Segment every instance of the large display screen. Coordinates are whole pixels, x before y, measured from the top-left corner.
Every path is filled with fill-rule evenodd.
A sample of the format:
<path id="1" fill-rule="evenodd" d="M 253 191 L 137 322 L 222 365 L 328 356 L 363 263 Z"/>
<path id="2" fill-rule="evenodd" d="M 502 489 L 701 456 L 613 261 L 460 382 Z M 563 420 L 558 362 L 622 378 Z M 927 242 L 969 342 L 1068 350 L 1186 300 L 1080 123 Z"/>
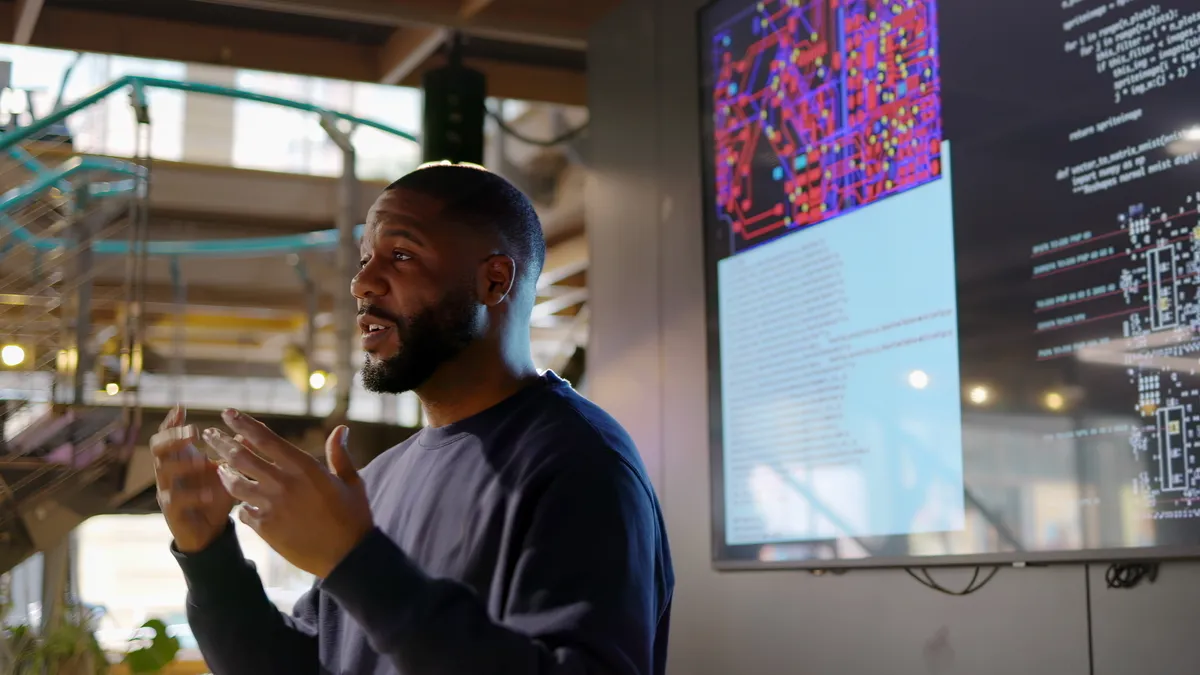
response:
<path id="1" fill-rule="evenodd" d="M 714 558 L 722 567 L 957 564 L 1200 556 L 1200 77 L 1200 5 L 1146 0 L 717 0 L 700 13 L 713 470 Z"/>

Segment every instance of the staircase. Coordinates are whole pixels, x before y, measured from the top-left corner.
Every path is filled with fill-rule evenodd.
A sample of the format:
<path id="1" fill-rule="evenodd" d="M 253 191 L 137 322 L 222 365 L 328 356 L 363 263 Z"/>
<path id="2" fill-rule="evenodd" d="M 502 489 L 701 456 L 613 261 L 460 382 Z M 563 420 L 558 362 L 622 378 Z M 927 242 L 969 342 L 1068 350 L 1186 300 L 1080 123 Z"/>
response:
<path id="1" fill-rule="evenodd" d="M 0 258 L 0 342 L 4 345 L 2 369 L 11 371 L 7 389 L 0 392 L 0 571 L 8 570 L 37 551 L 57 546 L 76 525 L 108 505 L 92 485 L 122 483 L 138 425 L 137 379 L 140 357 L 138 291 L 145 258 L 141 223 L 144 210 L 144 173 L 137 162 L 69 156 L 70 137 L 41 135 L 9 148 L 0 166 Z M 124 283 L 96 286 L 96 279 L 116 277 Z M 116 241 L 126 254 L 105 253 Z"/>
<path id="2" fill-rule="evenodd" d="M 146 332 L 145 290 L 148 258 L 216 257 L 261 258 L 304 252 L 346 252 L 337 256 L 340 275 L 352 277 L 354 223 L 344 218 L 337 229 L 269 237 L 195 240 L 153 240 L 149 237 L 150 119 L 146 89 L 154 88 L 253 101 L 308 112 L 345 152 L 346 184 L 355 182 L 352 146 L 345 128 L 367 127 L 415 142 L 415 136 L 381 123 L 295 101 L 207 84 L 128 76 L 26 125 L 0 131 L 0 574 L 37 552 L 59 550 L 69 532 L 89 517 L 103 513 L 143 513 L 155 510 L 152 463 L 146 448 L 151 429 L 166 411 L 148 411 L 149 424 L 142 425 L 143 407 L 139 397 Z M 78 155 L 72 132 L 83 138 L 90 133 L 81 113 L 114 97 L 127 95 L 133 111 L 135 150 L 130 160 Z M 321 453 L 327 420 L 260 416 L 272 428 L 307 451 Z M 379 424 L 353 424 L 355 437 L 378 452 L 399 442 L 414 430 Z M 335 365 L 343 369 L 338 397 L 349 402 L 351 339 L 343 335 Z M 189 420 L 198 425 L 220 424 L 215 412 L 189 411 Z M 353 302 L 347 294 L 335 310 L 352 316 Z M 345 189 L 350 204 L 355 191 Z"/>

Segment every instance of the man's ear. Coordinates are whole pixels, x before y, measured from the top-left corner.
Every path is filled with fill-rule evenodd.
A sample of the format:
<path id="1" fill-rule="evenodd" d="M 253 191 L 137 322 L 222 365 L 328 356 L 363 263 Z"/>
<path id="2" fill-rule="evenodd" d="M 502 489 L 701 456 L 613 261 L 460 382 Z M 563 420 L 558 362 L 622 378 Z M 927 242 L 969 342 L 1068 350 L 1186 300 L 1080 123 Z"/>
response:
<path id="1" fill-rule="evenodd" d="M 485 305 L 490 307 L 497 306 L 510 296 L 516 286 L 517 267 L 515 262 L 511 257 L 501 254 L 495 254 L 490 256 L 482 263 L 479 278 L 479 291 L 481 300 Z"/>

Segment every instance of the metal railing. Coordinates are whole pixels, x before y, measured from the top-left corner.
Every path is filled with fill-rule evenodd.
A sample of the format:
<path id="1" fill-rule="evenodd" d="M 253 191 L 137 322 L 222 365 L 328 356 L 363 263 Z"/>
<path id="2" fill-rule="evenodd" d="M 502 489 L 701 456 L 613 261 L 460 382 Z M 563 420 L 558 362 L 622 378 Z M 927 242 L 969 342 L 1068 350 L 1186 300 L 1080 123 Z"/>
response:
<path id="1" fill-rule="evenodd" d="M 133 437 L 140 423 L 142 371 L 145 334 L 145 277 L 148 257 L 263 257 L 317 250 L 338 252 L 338 272 L 350 278 L 357 255 L 354 244 L 359 232 L 355 156 L 349 133 L 363 125 L 415 143 L 414 135 L 375 121 L 305 103 L 210 84 L 131 76 L 122 78 L 28 125 L 0 134 L 0 222 L 0 343 L 7 347 L 0 354 L 9 372 L 0 394 L 4 419 L 1 438 L 11 441 L 0 455 L 0 472 L 22 466 L 29 471 L 7 478 L 1 501 L 21 501 L 30 495 L 15 495 L 16 487 L 42 495 L 86 474 L 95 477 L 126 453 L 105 451 L 81 465 L 75 453 Z M 149 239 L 149 197 L 153 183 L 153 164 L 150 158 L 151 118 L 146 92 L 151 87 L 247 100 L 311 113 L 344 155 L 337 229 L 273 237 L 179 241 Z M 136 148 L 130 159 L 74 155 L 70 117 L 121 93 L 127 93 L 134 113 Z M 113 422 L 87 426 L 87 437 L 71 437 L 70 457 L 47 461 L 53 449 L 22 441 L 37 437 L 37 429 L 108 398 L 123 390 Z M 334 375 L 338 384 L 334 416 L 347 415 L 352 376 L 350 335 L 339 334 Z M 354 307 L 347 297 L 334 305 L 340 334 L 352 329 Z"/>
<path id="2" fill-rule="evenodd" d="M 313 251 L 335 251 L 338 255 L 338 273 L 351 276 L 356 255 L 353 245 L 362 228 L 356 217 L 357 180 L 355 176 L 355 152 L 349 136 L 356 127 L 367 127 L 416 143 L 416 136 L 383 123 L 303 102 L 218 85 L 128 75 L 91 94 L 28 125 L 0 135 L 0 152 L 9 155 L 13 164 L 35 174 L 32 180 L 16 185 L 0 197 L 0 236 L 11 238 L 36 251 L 56 251 L 64 244 L 61 234 L 48 231 L 33 232 L 19 211 L 23 205 L 48 194 L 65 194 L 72 189 L 72 178 L 102 172 L 127 175 L 127 179 L 88 183 L 85 192 L 93 201 L 125 194 L 137 189 L 137 178 L 142 175 L 152 185 L 149 152 L 143 161 L 128 162 L 107 158 L 76 158 L 49 169 L 50 162 L 41 160 L 70 142 L 70 124 L 65 124 L 72 116 L 122 93 L 128 93 L 138 130 L 138 138 L 148 138 L 151 116 L 146 91 L 154 88 L 246 100 L 311 113 L 342 154 L 343 173 L 339 195 L 338 228 L 295 235 L 232 239 L 137 241 L 108 238 L 92 242 L 89 251 L 94 257 L 156 256 L 179 257 L 265 257 Z M 353 378 L 349 335 L 338 335 L 334 377 L 341 386 L 334 414 L 345 414 L 349 407 L 349 385 Z M 343 334 L 352 323 L 353 308 L 345 298 L 334 307 Z M 0 188 L 7 186 L 0 171 Z"/>

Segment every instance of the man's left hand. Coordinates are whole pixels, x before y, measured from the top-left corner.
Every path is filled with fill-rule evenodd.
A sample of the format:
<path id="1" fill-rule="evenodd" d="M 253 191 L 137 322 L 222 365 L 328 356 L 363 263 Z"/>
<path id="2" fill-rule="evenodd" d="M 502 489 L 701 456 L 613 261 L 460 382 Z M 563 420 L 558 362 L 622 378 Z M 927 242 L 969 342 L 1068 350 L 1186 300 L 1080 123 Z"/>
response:
<path id="1" fill-rule="evenodd" d="M 374 526 L 365 487 L 346 450 L 347 426 L 337 427 L 326 441 L 327 469 L 315 458 L 282 439 L 262 423 L 243 413 L 232 410 L 223 413 L 223 419 L 242 440 L 243 446 L 229 454 L 228 463 L 236 472 L 223 466 L 219 472 L 222 483 L 230 495 L 244 503 L 239 514 L 240 519 L 252 528 L 277 552 L 294 565 L 323 579 L 358 545 Z"/>

